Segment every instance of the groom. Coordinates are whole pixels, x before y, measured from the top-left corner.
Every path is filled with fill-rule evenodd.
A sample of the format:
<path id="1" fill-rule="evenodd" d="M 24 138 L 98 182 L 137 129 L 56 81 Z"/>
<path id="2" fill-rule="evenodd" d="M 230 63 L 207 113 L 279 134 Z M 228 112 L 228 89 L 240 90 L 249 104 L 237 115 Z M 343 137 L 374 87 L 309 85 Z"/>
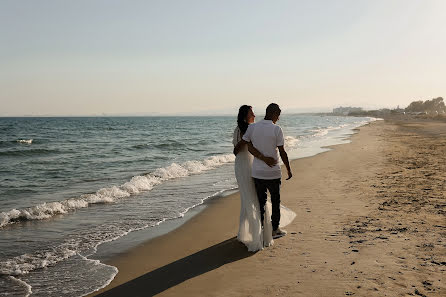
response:
<path id="1" fill-rule="evenodd" d="M 272 216 L 271 216 L 273 231 L 273 238 L 277 238 L 286 235 L 286 231 L 279 228 L 280 218 L 280 196 L 281 174 L 281 169 L 278 163 L 279 153 L 288 173 L 287 181 L 292 175 L 287 154 L 284 148 L 284 138 L 282 130 L 276 123 L 279 119 L 281 111 L 277 104 L 272 103 L 267 106 L 265 118 L 262 121 L 249 125 L 247 130 L 243 136 L 243 140 L 249 144 L 249 141 L 256 150 L 250 150 L 255 156 L 252 167 L 252 176 L 254 180 L 260 207 L 262 226 L 265 212 L 265 206 L 267 199 L 267 189 L 270 193 L 272 206 Z M 275 159 L 275 164 L 269 165 L 263 161 L 264 157 L 269 157 Z"/>

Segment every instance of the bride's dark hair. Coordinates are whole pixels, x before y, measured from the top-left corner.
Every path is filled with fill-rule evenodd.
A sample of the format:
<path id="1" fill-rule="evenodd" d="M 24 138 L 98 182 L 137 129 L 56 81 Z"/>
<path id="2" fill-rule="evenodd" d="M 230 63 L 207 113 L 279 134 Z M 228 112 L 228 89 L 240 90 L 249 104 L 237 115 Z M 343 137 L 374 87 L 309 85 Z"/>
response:
<path id="1" fill-rule="evenodd" d="M 237 123 L 239 128 L 241 132 L 241 134 L 243 134 L 245 133 L 247 129 L 249 124 L 246 122 L 246 118 L 248 114 L 249 110 L 253 109 L 252 108 L 251 106 L 246 105 L 242 105 L 239 109 L 239 111 L 237 119 Z"/>

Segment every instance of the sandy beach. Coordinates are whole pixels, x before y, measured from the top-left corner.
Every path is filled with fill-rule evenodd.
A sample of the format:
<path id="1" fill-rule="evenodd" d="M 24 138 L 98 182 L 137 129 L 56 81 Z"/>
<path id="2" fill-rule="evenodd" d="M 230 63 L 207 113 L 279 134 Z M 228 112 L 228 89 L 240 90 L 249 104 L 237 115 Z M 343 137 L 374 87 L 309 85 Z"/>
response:
<path id="1" fill-rule="evenodd" d="M 330 152 L 292 161 L 293 179 L 282 183 L 282 203 L 297 213 L 296 219 L 286 228 L 288 235 L 275 241 L 273 246 L 256 253 L 249 253 L 236 239 L 240 203 L 238 194 L 209 201 L 209 206 L 182 226 L 167 234 L 149 241 L 107 262 L 120 270 L 110 285 L 95 294 L 104 296 L 236 296 L 446 296 L 446 198 L 446 123 L 422 121 L 397 121 L 388 120 L 375 122 L 360 128 L 350 144 L 336 145 Z"/>

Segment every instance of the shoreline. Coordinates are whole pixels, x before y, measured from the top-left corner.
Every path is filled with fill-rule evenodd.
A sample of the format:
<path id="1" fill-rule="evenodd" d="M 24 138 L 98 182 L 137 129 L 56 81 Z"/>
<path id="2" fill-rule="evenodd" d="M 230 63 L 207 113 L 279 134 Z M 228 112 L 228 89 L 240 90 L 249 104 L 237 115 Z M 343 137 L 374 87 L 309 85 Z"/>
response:
<path id="1" fill-rule="evenodd" d="M 240 203 L 238 194 L 215 200 L 203 211 L 175 230 L 128 251 L 106 263 L 118 267 L 119 273 L 109 286 L 91 295 L 110 296 L 263 296 L 279 295 L 288 296 L 405 296 L 409 295 L 442 296 L 446 293 L 445 276 L 446 254 L 444 217 L 446 166 L 443 159 L 446 152 L 446 123 L 399 122 L 386 120 L 372 123 L 359 128 L 359 133 L 352 135 L 350 143 L 331 146 L 332 150 L 313 156 L 292 161 L 293 179 L 282 183 L 282 203 L 297 213 L 296 219 L 287 227 L 288 235 L 276 240 L 274 245 L 256 253 L 250 253 L 236 238 Z"/>
<path id="2" fill-rule="evenodd" d="M 246 247 L 241 243 L 236 240 L 240 207 L 240 197 L 237 189 L 236 192 L 222 197 L 211 197 L 205 200 L 204 203 L 192 209 L 195 213 L 186 212 L 185 217 L 189 215 L 189 219 L 179 218 L 184 222 L 172 222 L 172 227 L 168 227 L 151 238 L 147 239 L 135 246 L 130 248 L 103 261 L 103 264 L 110 265 L 118 268 L 118 273 L 108 285 L 85 296 L 94 296 L 101 295 L 110 290 L 142 275 L 147 272 L 160 268 L 162 264 L 169 261 L 173 262 L 184 257 L 192 253 L 200 253 L 199 247 L 204 248 L 211 245 L 217 249 L 219 245 L 230 246 L 235 249 L 241 258 L 251 256 L 253 253 L 246 251 Z M 226 226 L 221 226 L 220 232 L 214 230 L 217 236 L 202 236 L 208 238 L 201 244 L 188 247 L 182 251 L 174 251 L 167 248 L 166 242 L 174 241 L 176 237 L 181 237 L 180 242 L 187 241 L 184 234 L 197 230 L 202 221 L 207 221 L 211 218 L 219 215 L 219 211 L 223 208 L 226 215 L 232 218 L 231 222 L 226 222 Z M 294 163 L 301 161 L 299 160 L 310 159 L 328 153 L 334 150 L 339 146 L 351 144 L 353 137 L 359 133 L 361 129 L 374 123 L 370 122 L 362 126 L 352 129 L 353 133 L 345 136 L 342 140 L 343 143 L 320 147 L 328 150 L 319 152 L 314 155 L 296 158 L 290 161 L 290 165 L 294 168 Z M 150 259 L 149 263 L 140 263 L 139 259 L 141 254 L 149 252 L 155 253 L 164 254 L 160 262 L 155 259 Z M 227 236 L 227 240 L 218 242 L 217 237 L 221 239 Z M 282 165 L 282 174 L 286 176 L 286 171 Z M 146 296 L 151 296 L 160 292 L 154 292 Z M 134 269 L 135 265 L 139 265 L 138 269 Z M 164 228 L 160 224 L 157 228 Z"/>
<path id="3" fill-rule="evenodd" d="M 96 253 L 92 255 L 91 260 L 100 260 L 103 264 L 110 265 L 109 261 L 121 255 L 143 243 L 157 238 L 166 234 L 180 227 L 193 217 L 207 208 L 211 200 L 218 199 L 223 199 L 230 195 L 238 194 L 238 188 L 234 188 L 221 191 L 203 200 L 203 203 L 195 205 L 185 212 L 183 216 L 165 220 L 154 226 L 131 232 L 127 234 L 125 240 L 119 239 L 101 244 L 98 248 Z M 359 132 L 360 127 L 352 128 L 347 133 L 338 138 L 335 144 L 323 145 L 311 151 L 304 147 L 303 152 L 301 150 L 288 152 L 290 160 L 290 163 L 305 158 L 310 158 L 329 151 L 333 149 L 338 145 L 347 144 L 351 142 L 352 136 Z M 383 119 L 378 118 L 364 125 L 366 125 Z M 134 239 L 140 235 L 142 239 Z M 87 295 L 93 294 L 94 292 Z"/>
<path id="4" fill-rule="evenodd" d="M 96 252 L 88 259 L 95 260 L 99 260 L 102 264 L 110 265 L 108 262 L 134 248 L 150 240 L 155 240 L 159 237 L 165 235 L 182 226 L 195 216 L 203 211 L 208 207 L 212 200 L 225 199 L 225 197 L 232 195 L 239 191 L 235 189 L 229 189 L 204 199 L 203 203 L 194 206 L 185 212 L 183 216 L 164 220 L 159 222 L 157 225 L 130 232 L 125 235 L 125 240 L 121 237 L 113 241 L 103 243 L 99 245 Z"/>
<path id="5" fill-rule="evenodd" d="M 105 148 L 104 154 L 81 154 L 93 148 L 102 148 L 101 133 L 92 133 L 86 142 L 73 142 L 68 133 L 67 140 L 67 151 L 73 152 L 72 156 L 83 155 L 80 159 L 69 157 L 70 170 L 61 172 L 61 177 L 67 175 L 46 188 L 38 189 L 26 199 L 18 191 L 3 203 L 4 207 L 3 220 L 8 226 L 0 230 L 7 235 L 2 242 L 5 261 L 1 263 L 5 274 L 17 275 L 31 285 L 35 294 L 62 290 L 76 294 L 83 295 L 96 290 L 114 278 L 117 268 L 105 265 L 109 259 L 151 238 L 170 231 L 186 220 L 181 218 L 187 210 L 223 190 L 234 188 L 233 159 L 227 152 L 231 142 L 219 140 L 229 137 L 228 132 L 233 125 L 233 119 L 218 119 L 224 129 L 212 134 L 216 141 L 196 142 L 196 133 L 190 138 L 186 130 L 179 134 L 188 136 L 169 148 L 169 152 L 179 152 L 162 158 L 150 158 L 165 147 L 151 147 L 152 139 L 145 144 L 143 138 L 134 139 L 127 144 L 127 138 L 113 137 L 113 146 L 127 156 L 115 162 L 104 164 L 99 171 L 92 171 L 88 178 L 81 179 L 72 187 L 63 185 L 73 183 L 69 173 L 81 176 L 88 166 L 115 153 Z M 288 129 L 286 143 L 290 159 L 313 155 L 326 150 L 326 146 L 344 142 L 352 134 L 352 129 L 374 119 L 291 117 L 283 122 Z M 11 166 L 16 160 L 30 160 L 28 170 L 21 169 L 30 180 L 44 174 L 32 166 L 46 160 L 46 151 L 51 151 L 52 143 L 43 140 L 52 127 L 65 124 L 56 122 L 22 121 L 21 124 L 35 123 L 35 137 L 21 137 L 35 139 L 31 147 L 18 144 L 15 136 L 6 136 L 7 148 L 14 151 L 30 150 L 33 159 L 24 156 L 7 158 Z M 135 120 L 100 122 L 97 130 L 116 135 L 123 124 L 129 124 L 141 127 L 141 122 Z M 8 293 L 21 292 L 22 288 L 8 278 L 1 278 L 0 287 L 5 287 Z M 98 123 L 94 121 L 87 121 L 80 126 L 79 133 Z M 135 167 L 127 165 L 126 157 L 139 161 Z M 24 242 L 13 236 L 18 232 L 30 241 Z M 64 154 L 64 150 L 56 150 L 52 161 Z M 150 126 L 163 128 L 161 124 L 143 121 Z M 185 217 L 200 210 L 198 206 L 186 213 Z M 200 148 L 190 150 L 190 143 L 197 143 Z M 66 277 L 60 274 L 70 275 L 72 281 L 65 285 Z M 68 121 L 65 128 L 70 130 L 74 124 Z M 76 166 L 76 162 L 86 162 L 87 166 Z M 202 122 L 214 123 L 215 119 L 209 118 Z M 298 156 L 293 156 L 293 148 L 298 148 Z M 158 135 L 156 128 L 148 133 Z M 28 189 L 18 183 L 17 189 Z M 193 125 L 192 121 L 184 121 L 185 125 Z M 94 277 L 84 274 L 88 269 Z M 7 239 L 10 234 L 13 238 L 12 243 Z M 96 179 L 96 175 L 108 177 Z M 129 194 L 132 199 L 123 199 Z M 168 120 L 168 126 L 174 123 Z M 88 183 L 88 190 L 83 186 Z M 73 257 L 66 256 L 79 253 Z"/>

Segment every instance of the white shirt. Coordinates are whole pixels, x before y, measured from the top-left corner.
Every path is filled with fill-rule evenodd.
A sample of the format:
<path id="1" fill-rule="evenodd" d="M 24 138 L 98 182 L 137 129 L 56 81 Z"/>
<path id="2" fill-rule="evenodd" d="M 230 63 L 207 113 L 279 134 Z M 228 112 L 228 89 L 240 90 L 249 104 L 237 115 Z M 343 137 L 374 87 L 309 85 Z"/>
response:
<path id="1" fill-rule="evenodd" d="M 284 136 L 281 127 L 275 124 L 270 120 L 262 120 L 262 121 L 255 123 L 249 125 L 247 130 L 243 136 L 243 140 L 251 142 L 255 148 L 265 156 L 275 158 L 273 159 L 279 160 L 279 152 L 277 146 L 284 146 Z M 252 168 L 252 177 L 260 179 L 266 179 L 268 180 L 281 178 L 281 170 L 278 163 L 274 167 L 270 167 L 264 162 L 257 158 L 254 158 Z"/>

